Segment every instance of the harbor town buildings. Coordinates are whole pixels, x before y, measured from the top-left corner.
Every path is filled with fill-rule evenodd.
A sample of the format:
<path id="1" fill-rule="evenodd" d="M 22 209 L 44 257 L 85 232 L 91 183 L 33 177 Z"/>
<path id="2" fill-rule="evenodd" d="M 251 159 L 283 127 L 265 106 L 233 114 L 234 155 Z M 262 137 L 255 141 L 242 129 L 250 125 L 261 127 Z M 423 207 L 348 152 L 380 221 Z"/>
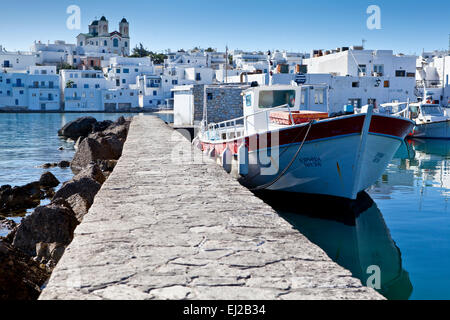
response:
<path id="1" fill-rule="evenodd" d="M 57 110 L 78 112 L 93 111 L 148 110 L 164 108 L 192 108 L 185 103 L 186 93 L 202 86 L 216 86 L 215 90 L 226 90 L 229 85 L 231 94 L 237 94 L 239 88 L 255 82 L 261 85 L 274 84 L 320 84 L 326 86 L 327 92 L 322 95 L 312 90 L 306 90 L 304 99 L 314 99 L 318 96 L 326 96 L 329 101 L 329 112 L 337 112 L 349 104 L 359 108 L 367 104 L 379 104 L 398 101 L 417 101 L 429 96 L 446 108 L 450 101 L 450 57 L 448 52 L 424 52 L 420 57 L 396 54 L 391 50 L 368 50 L 360 46 L 344 47 L 327 50 L 314 50 L 310 53 L 289 52 L 280 50 L 269 52 L 252 52 L 236 50 L 221 52 L 211 48 L 207 50 L 196 48 L 191 50 L 167 51 L 162 64 L 154 64 L 150 57 L 130 58 L 131 49 L 130 24 L 125 17 L 119 22 L 117 31 L 111 31 L 110 22 L 104 16 L 91 22 L 86 33 L 78 34 L 75 44 L 59 41 L 44 43 L 37 41 L 32 45 L 30 52 L 8 51 L 0 45 L 0 110 L 52 111 Z"/>

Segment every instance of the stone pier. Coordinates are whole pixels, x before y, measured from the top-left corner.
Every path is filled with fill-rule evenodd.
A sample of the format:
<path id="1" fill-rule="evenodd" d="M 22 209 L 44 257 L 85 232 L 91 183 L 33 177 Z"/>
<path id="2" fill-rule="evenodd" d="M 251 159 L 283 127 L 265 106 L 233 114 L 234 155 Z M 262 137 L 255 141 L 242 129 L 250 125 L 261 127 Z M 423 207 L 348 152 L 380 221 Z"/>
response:
<path id="1" fill-rule="evenodd" d="M 365 287 L 346 270 L 335 263 L 320 249 L 279 216 L 275 211 L 232 178 L 219 166 L 191 147 L 190 142 L 154 116 L 136 116 L 133 120 L 123 154 L 113 173 L 103 186 L 89 212 L 76 230 L 74 239 L 56 268 L 40 299 L 235 299 L 383 299 L 375 290 Z"/>

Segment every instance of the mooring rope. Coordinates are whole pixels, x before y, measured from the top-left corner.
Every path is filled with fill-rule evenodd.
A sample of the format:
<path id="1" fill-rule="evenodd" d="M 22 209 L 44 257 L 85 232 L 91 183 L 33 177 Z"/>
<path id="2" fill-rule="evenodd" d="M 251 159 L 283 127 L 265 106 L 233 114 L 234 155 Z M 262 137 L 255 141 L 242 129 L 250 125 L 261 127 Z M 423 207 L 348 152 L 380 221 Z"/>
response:
<path id="1" fill-rule="evenodd" d="M 314 120 L 313 120 L 309 122 L 309 125 L 306 133 L 303 140 L 296 153 L 292 159 L 287 167 L 278 175 L 276 179 L 271 182 L 261 186 L 251 189 L 249 190 L 252 191 L 257 191 L 264 190 L 270 187 L 280 180 L 286 173 L 289 170 L 300 153 L 305 143 L 310 131 L 312 126 L 315 122 Z M 301 134 L 300 132 L 299 134 L 295 139 L 294 137 L 294 142 Z M 287 153 L 287 148 L 280 156 L 281 157 L 286 151 Z M 257 175 L 254 176 L 249 179 L 254 179 Z"/>

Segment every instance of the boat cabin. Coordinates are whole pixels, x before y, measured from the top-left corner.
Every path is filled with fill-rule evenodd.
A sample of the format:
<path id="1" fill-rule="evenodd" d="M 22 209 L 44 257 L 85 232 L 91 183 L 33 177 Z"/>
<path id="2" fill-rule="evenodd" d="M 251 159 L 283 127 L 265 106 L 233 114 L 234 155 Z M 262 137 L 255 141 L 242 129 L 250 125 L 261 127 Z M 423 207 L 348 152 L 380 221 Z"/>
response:
<path id="1" fill-rule="evenodd" d="M 444 121 L 448 119 L 444 112 L 443 108 L 438 104 L 427 104 L 417 103 L 415 104 L 410 104 L 410 109 L 411 119 L 416 119 L 416 122 L 423 123 L 428 123 L 438 121 Z"/>
<path id="2" fill-rule="evenodd" d="M 228 141 L 255 134 L 262 133 L 288 126 L 297 125 L 315 120 L 319 120 L 328 118 L 328 108 L 327 85 L 274 85 L 270 86 L 258 86 L 249 88 L 242 93 L 243 99 L 243 117 L 222 122 L 217 124 L 213 123 L 209 123 L 205 133 L 208 140 L 221 141 L 226 140 Z"/>
<path id="3" fill-rule="evenodd" d="M 244 102 L 244 111 L 243 113 L 247 123 L 246 130 L 248 134 L 263 132 L 270 130 L 274 127 L 298 124 L 311 121 L 310 120 L 328 118 L 328 108 L 327 85 L 307 85 L 303 86 L 281 85 L 274 85 L 272 86 L 260 86 L 250 88 L 243 92 Z"/>

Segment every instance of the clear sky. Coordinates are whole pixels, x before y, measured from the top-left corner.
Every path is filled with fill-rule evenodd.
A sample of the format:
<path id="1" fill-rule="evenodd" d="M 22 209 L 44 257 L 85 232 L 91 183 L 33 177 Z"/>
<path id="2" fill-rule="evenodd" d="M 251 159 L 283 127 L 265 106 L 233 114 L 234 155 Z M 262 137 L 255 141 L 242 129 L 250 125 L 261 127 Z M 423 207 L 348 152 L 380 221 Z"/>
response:
<path id="1" fill-rule="evenodd" d="M 314 0 L 310 1 L 296 0 L 150 0 L 25 0 L 23 1 L 2 1 L 0 11 L 0 43 L 8 50 L 28 50 L 34 40 L 48 41 L 65 40 L 75 44 L 75 37 L 81 32 L 87 32 L 88 24 L 96 17 L 106 16 L 110 23 L 110 31 L 118 29 L 118 23 L 125 16 L 130 23 L 132 47 L 141 41 L 148 49 L 155 51 L 186 49 L 197 46 L 205 48 L 210 46 L 223 51 L 227 43 L 230 49 L 257 50 L 280 49 L 308 52 L 312 49 L 326 49 L 361 44 L 363 39 L 367 40 L 366 47 L 373 49 L 392 49 L 396 52 L 408 54 L 419 53 L 423 50 L 448 49 L 450 26 L 450 0 L 352 0 Z M 78 5 L 81 10 L 81 30 L 69 30 L 66 26 L 66 21 L 69 16 L 66 12 L 68 5 Z M 378 5 L 381 10 L 381 30 L 368 30 L 366 22 L 370 15 L 365 12 L 369 5 Z"/>

